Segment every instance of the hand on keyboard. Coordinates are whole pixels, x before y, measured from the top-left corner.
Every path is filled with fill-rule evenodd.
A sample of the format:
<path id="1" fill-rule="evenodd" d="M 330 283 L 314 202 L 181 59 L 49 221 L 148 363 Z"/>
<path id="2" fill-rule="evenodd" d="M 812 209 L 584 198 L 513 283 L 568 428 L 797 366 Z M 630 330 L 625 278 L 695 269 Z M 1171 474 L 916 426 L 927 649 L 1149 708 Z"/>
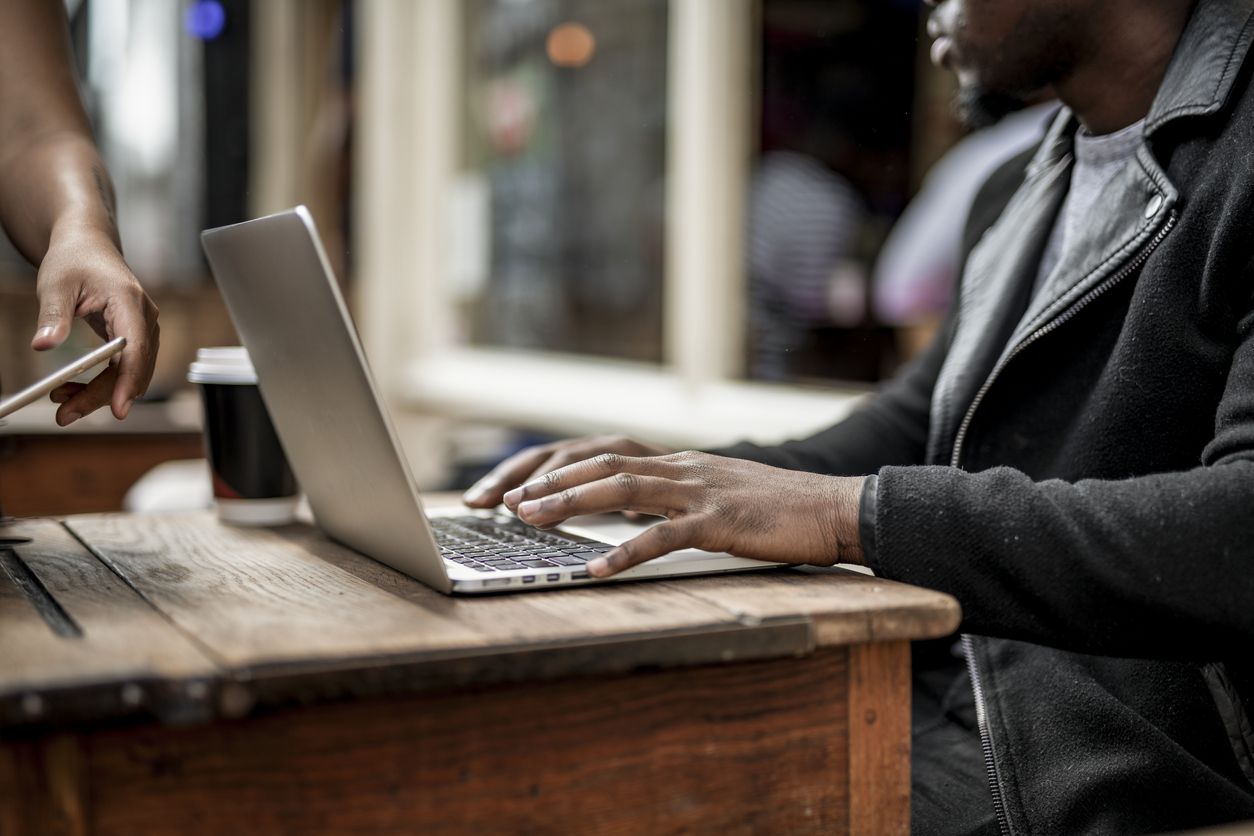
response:
<path id="1" fill-rule="evenodd" d="M 694 452 L 638 457 L 607 453 L 557 469 L 504 494 L 504 503 L 526 523 L 547 529 L 577 515 L 631 510 L 664 517 L 668 519 L 588 563 L 589 574 L 602 578 L 673 551 L 689 548 L 728 552 L 737 556 L 797 564 L 831 565 L 837 562 L 861 563 L 862 557 L 857 521 L 864 477 L 837 477 L 780 469 L 757 463 Z"/>
<path id="2" fill-rule="evenodd" d="M 635 457 L 664 455 L 675 451 L 656 445 L 620 436 L 602 436 L 567 440 L 528 448 L 505 460 L 465 492 L 463 500 L 468 506 L 476 508 L 493 508 L 502 503 L 504 494 L 508 491 L 559 469 L 604 453 L 611 453 Z"/>

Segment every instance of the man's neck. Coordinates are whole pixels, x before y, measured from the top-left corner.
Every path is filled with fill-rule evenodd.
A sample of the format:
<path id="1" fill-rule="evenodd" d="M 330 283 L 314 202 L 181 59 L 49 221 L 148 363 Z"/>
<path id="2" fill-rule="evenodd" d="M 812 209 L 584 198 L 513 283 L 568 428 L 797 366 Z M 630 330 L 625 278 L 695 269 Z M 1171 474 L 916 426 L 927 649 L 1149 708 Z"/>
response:
<path id="1" fill-rule="evenodd" d="M 1055 84 L 1059 98 L 1071 108 L 1088 131 L 1098 135 L 1112 132 L 1132 124 L 1147 115 L 1163 79 L 1176 46 L 1192 11 L 1191 4 L 1150 2 L 1111 12 L 1110 18 L 1095 26 L 1092 46 L 1076 62 L 1072 72 Z M 1130 4 L 1110 4 L 1124 7 Z"/>

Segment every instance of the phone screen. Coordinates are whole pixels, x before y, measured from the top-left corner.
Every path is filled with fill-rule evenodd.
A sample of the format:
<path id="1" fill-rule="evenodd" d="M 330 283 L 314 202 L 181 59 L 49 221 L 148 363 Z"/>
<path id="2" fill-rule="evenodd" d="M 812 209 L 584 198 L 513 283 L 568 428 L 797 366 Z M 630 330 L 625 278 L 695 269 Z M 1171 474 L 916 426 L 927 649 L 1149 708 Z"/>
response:
<path id="1" fill-rule="evenodd" d="M 91 368 L 107 360 L 122 350 L 126 344 L 126 337 L 118 337 L 39 381 L 0 402 L 0 419 L 50 393 L 53 389 L 71 380 Z"/>

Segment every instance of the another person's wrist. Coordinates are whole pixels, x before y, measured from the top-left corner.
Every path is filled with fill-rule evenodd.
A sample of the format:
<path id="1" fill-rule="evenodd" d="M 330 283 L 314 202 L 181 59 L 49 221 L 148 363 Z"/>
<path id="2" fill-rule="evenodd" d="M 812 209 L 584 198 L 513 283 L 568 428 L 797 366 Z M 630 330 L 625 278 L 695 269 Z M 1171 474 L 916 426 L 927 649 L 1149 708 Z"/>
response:
<path id="1" fill-rule="evenodd" d="M 56 220 L 49 234 L 48 250 L 64 246 L 95 249 L 106 249 L 112 254 L 122 259 L 116 228 L 103 211 L 89 210 L 72 210 L 61 213 Z"/>

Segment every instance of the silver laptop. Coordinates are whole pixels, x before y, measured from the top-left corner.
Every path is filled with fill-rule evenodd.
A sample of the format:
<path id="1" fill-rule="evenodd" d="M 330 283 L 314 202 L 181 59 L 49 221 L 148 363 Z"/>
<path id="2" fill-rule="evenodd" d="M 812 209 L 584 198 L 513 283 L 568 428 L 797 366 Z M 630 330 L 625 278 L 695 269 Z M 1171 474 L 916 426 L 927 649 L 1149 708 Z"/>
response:
<path id="1" fill-rule="evenodd" d="M 308 211 L 299 207 L 268 217 L 202 232 L 202 244 L 231 316 L 256 368 L 260 389 L 287 454 L 320 528 L 333 538 L 442 592 L 472 593 L 518 591 L 602 582 L 589 577 L 584 563 L 613 547 L 590 530 L 536 529 L 507 514 L 469 511 L 426 515 L 397 438 L 368 369 L 365 356 Z M 689 549 L 643 564 L 609 579 L 613 581 L 760 569 L 774 564 Z"/>

